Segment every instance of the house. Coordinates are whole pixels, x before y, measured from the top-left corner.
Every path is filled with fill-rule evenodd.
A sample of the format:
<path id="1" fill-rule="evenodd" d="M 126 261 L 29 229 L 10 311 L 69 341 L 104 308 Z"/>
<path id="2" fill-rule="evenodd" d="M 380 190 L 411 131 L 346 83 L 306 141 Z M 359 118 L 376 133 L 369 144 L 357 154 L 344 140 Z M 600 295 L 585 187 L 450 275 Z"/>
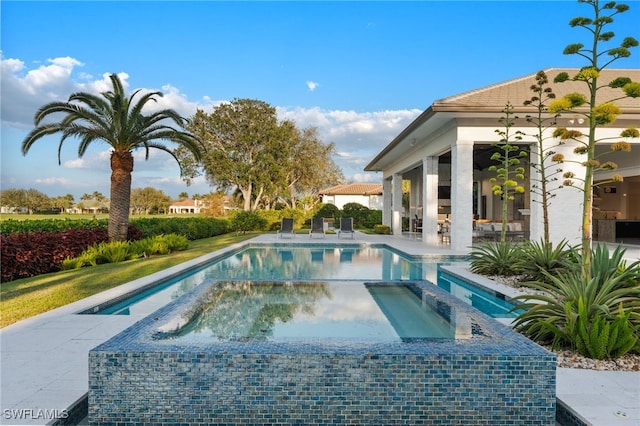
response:
<path id="1" fill-rule="evenodd" d="M 169 207 L 169 214 L 199 214 L 206 205 L 203 200 L 193 199 L 183 199 L 185 200 L 174 201 Z"/>
<path id="2" fill-rule="evenodd" d="M 332 204 L 341 209 L 348 203 L 358 203 L 372 209 L 378 210 L 382 209 L 382 184 L 360 183 L 337 185 L 323 190 L 319 192 L 323 203 L 328 204 Z"/>
<path id="3" fill-rule="evenodd" d="M 500 197 L 492 195 L 490 178 L 496 175 L 487 169 L 496 162 L 490 159 L 494 149 L 491 145 L 499 140 L 496 130 L 505 128 L 499 121 L 508 102 L 513 106 L 515 115 L 520 117 L 511 129 L 511 134 L 519 130 L 526 134 L 518 143 L 535 153 L 537 127 L 525 120 L 526 115 L 536 113 L 536 108 L 522 105 L 535 94 L 529 89 L 536 81 L 533 74 L 456 95 L 436 101 L 398 135 L 365 167 L 366 171 L 383 172 L 383 223 L 390 226 L 395 234 L 401 233 L 402 210 L 402 180 L 410 180 L 410 218 L 421 220 L 425 244 L 438 244 L 438 221 L 451 220 L 450 242 L 453 250 L 466 250 L 471 246 L 474 218 L 496 221 L 501 219 Z M 611 172 L 596 172 L 594 181 L 605 181 L 615 173 L 624 176 L 624 182 L 604 185 L 594 199 L 594 234 L 605 240 L 621 240 L 625 231 L 628 238 L 640 237 L 637 233 L 640 222 L 640 140 L 628 138 L 633 151 L 608 154 L 605 159 L 617 163 L 618 169 Z M 579 243 L 581 236 L 582 210 L 582 190 L 564 186 L 556 191 L 549 207 L 550 221 L 550 239 L 556 243 L 565 238 L 572 244 Z M 516 197 L 508 213 L 508 220 L 521 223 L 530 239 L 539 241 L 543 235 L 542 210 L 538 194 L 530 189 L 537 181 L 529 178 L 536 173 L 531 168 L 524 184 L 526 192 Z M 609 151 L 610 142 L 617 140 L 623 128 L 640 125 L 640 101 L 628 98 L 615 101 L 622 111 L 614 124 L 597 129 L 597 139 L 612 138 L 597 145 L 597 153 Z M 562 173 L 573 172 L 577 176 L 584 176 L 584 169 L 580 164 L 585 157 L 574 153 L 575 141 L 554 148 L 555 152 L 564 154 L 566 160 L 578 160 L 578 164 L 566 161 L 560 165 Z M 625 76 L 640 82 L 640 69 L 602 70 L 598 83 L 603 86 L 616 77 Z M 569 81 L 550 85 L 557 98 L 569 93 L 586 92 L 586 83 Z M 558 118 L 557 125 L 589 132 L 584 121 L 579 114 L 565 113 Z M 621 90 L 605 88 L 598 92 L 600 102 L 620 97 Z M 574 76 L 578 69 L 545 69 L 550 83 L 562 71 Z M 553 127 L 545 130 L 545 145 L 555 146 L 559 141 L 552 137 Z M 552 188 L 560 187 L 562 176 L 551 184 Z"/>

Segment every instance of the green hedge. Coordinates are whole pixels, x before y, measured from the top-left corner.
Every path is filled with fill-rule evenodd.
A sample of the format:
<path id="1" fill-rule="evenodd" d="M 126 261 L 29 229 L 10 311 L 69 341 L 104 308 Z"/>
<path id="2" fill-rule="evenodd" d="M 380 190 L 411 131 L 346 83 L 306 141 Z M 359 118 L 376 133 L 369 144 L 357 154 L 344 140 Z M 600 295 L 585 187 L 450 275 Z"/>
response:
<path id="1" fill-rule="evenodd" d="M 230 232 L 231 228 L 229 220 L 219 218 L 197 217 L 188 217 L 184 218 L 180 217 L 156 217 L 152 218 L 137 218 L 130 220 L 130 223 L 141 231 L 144 238 L 168 234 L 175 234 L 184 236 L 190 240 L 194 240 L 212 237 Z"/>
<path id="2" fill-rule="evenodd" d="M 144 218 L 132 218 L 129 223 L 141 231 L 144 238 L 152 237 L 157 235 L 170 234 L 182 235 L 191 240 L 207 238 L 230 232 L 231 228 L 228 219 L 201 217 L 146 217 Z M 7 235 L 18 233 L 49 232 L 61 232 L 71 229 L 108 229 L 108 219 L 45 219 L 43 220 L 26 220 L 22 221 L 10 220 L 0 222 L 0 235 Z"/>
<path id="3" fill-rule="evenodd" d="M 66 219 L 19 220 L 15 220 L 11 219 L 0 221 L 0 235 L 7 236 L 16 233 L 49 232 L 62 232 L 71 229 L 108 229 L 108 219 Z"/>

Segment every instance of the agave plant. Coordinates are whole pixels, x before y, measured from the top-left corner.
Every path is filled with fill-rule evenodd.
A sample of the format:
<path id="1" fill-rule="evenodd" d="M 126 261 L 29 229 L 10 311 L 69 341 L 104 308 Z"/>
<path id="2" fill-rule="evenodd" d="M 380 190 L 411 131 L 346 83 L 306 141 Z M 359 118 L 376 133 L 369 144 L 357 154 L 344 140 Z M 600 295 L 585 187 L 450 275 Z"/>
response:
<path id="1" fill-rule="evenodd" d="M 627 327 L 633 332 L 633 346 L 637 345 L 638 333 L 640 326 L 640 286 L 627 284 L 627 274 L 614 274 L 605 278 L 595 275 L 587 283 L 579 270 L 560 272 L 554 276 L 547 274 L 546 281 L 528 282 L 528 286 L 539 291 L 539 294 L 518 296 L 514 299 L 524 301 L 517 308 L 525 311 L 516 318 L 514 325 L 516 329 L 536 342 L 547 344 L 551 344 L 553 348 L 572 348 L 580 350 L 583 355 L 590 356 L 602 353 L 598 350 L 585 349 L 593 342 L 603 338 L 602 333 L 608 333 L 606 345 L 612 349 L 606 356 L 620 356 L 628 345 Z M 585 337 L 587 331 L 594 334 Z M 612 327 L 617 330 L 612 334 Z"/>
<path id="2" fill-rule="evenodd" d="M 521 248 L 522 254 L 522 263 L 519 265 L 521 273 L 525 275 L 528 280 L 535 281 L 545 281 L 548 274 L 553 275 L 557 275 L 557 273 L 578 267 L 577 259 L 578 255 L 574 247 L 571 247 L 566 240 L 563 240 L 554 247 L 552 243 L 529 241 Z"/>
<path id="3" fill-rule="evenodd" d="M 497 242 L 495 243 L 487 243 L 479 247 L 473 249 L 470 254 L 470 269 L 472 272 L 484 275 L 490 275 L 511 276 L 519 274 L 522 260 L 522 253 L 519 247 L 509 242 Z"/>

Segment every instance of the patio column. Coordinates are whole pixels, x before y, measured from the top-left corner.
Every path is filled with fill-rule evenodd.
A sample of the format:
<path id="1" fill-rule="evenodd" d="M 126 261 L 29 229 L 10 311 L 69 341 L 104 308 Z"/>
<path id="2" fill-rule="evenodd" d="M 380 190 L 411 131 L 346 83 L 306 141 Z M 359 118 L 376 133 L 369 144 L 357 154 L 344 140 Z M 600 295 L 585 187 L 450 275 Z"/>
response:
<path id="1" fill-rule="evenodd" d="M 396 172 L 393 176 L 392 185 L 393 185 L 392 192 L 392 233 L 395 235 L 402 235 L 402 212 L 403 208 L 402 203 L 402 175 Z"/>
<path id="2" fill-rule="evenodd" d="M 383 199 L 382 220 L 382 224 L 387 226 L 392 227 L 392 183 L 391 178 L 387 178 L 383 180 Z"/>
<path id="3" fill-rule="evenodd" d="M 472 244 L 473 212 L 472 204 L 473 178 L 473 141 L 469 140 L 458 140 L 452 145 L 451 154 L 452 159 L 451 168 L 451 248 L 457 251 L 468 251 Z"/>
<path id="4" fill-rule="evenodd" d="M 439 158 L 436 156 L 430 156 L 423 159 L 423 211 L 422 215 L 423 225 L 423 234 L 422 239 L 425 244 L 432 245 L 438 244 L 438 236 L 437 232 L 438 220 L 438 181 L 439 175 L 438 171 L 439 163 Z"/>

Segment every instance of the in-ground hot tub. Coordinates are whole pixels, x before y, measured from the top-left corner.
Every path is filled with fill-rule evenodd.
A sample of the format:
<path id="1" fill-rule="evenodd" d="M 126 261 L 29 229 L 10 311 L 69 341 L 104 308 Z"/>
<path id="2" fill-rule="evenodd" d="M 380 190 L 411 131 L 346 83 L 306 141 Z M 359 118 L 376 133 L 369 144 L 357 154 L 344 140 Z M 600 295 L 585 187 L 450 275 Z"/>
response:
<path id="1" fill-rule="evenodd" d="M 206 283 L 89 352 L 89 423 L 122 423 L 255 424 L 273 423 L 294 424 L 459 424 L 490 425 L 508 424 L 551 425 L 555 424 L 555 355 L 425 281 L 360 283 L 338 282 L 214 281 Z"/>

